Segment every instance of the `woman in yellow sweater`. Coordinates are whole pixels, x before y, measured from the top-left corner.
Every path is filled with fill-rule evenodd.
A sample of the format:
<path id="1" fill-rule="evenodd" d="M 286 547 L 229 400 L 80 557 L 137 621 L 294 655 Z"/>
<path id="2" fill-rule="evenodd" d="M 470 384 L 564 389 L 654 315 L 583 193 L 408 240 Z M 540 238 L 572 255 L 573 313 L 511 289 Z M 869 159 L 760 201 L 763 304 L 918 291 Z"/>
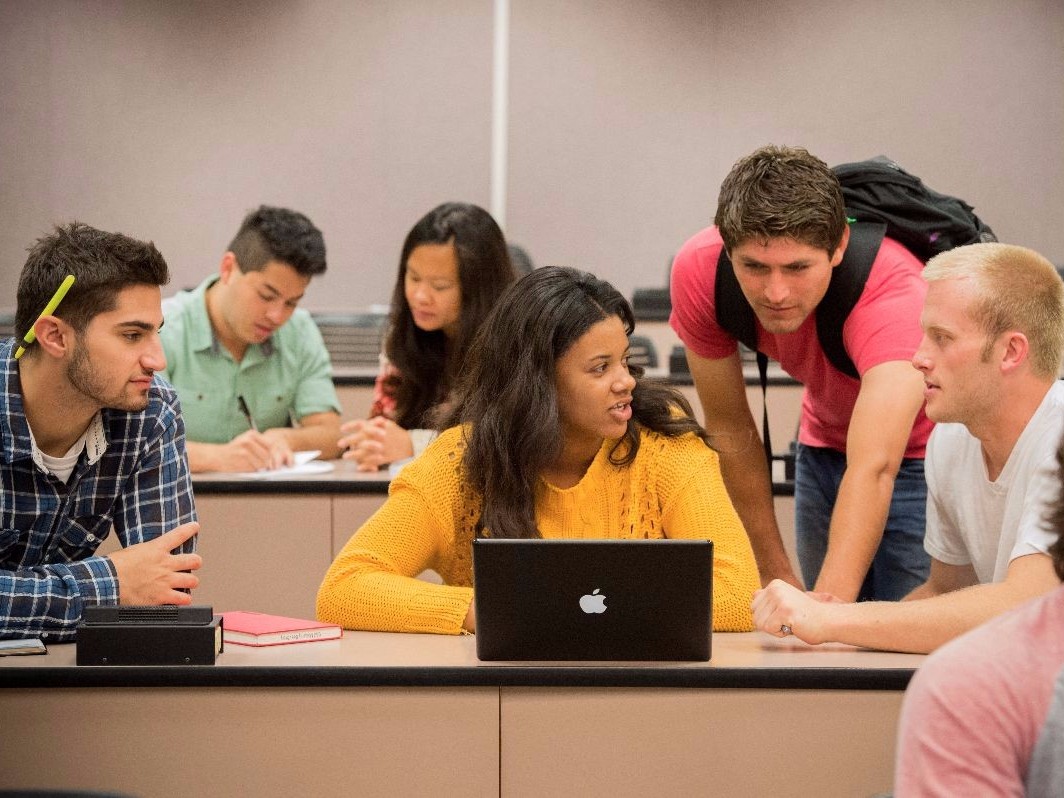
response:
<path id="1" fill-rule="evenodd" d="M 354 629 L 448 633 L 475 631 L 470 544 L 475 536 L 519 538 L 698 538 L 714 540 L 713 627 L 720 632 L 752 630 L 750 602 L 760 582 L 749 541 L 725 490 L 716 456 L 684 397 L 669 386 L 641 380 L 642 368 L 628 365 L 628 337 L 635 323 L 628 301 L 608 283 L 574 269 L 547 266 L 522 278 L 505 292 L 475 338 L 442 435 L 393 480 L 387 501 L 351 538 L 327 572 L 317 598 L 318 618 Z M 435 584 L 415 578 L 426 569 L 436 570 L 445 584 Z"/>

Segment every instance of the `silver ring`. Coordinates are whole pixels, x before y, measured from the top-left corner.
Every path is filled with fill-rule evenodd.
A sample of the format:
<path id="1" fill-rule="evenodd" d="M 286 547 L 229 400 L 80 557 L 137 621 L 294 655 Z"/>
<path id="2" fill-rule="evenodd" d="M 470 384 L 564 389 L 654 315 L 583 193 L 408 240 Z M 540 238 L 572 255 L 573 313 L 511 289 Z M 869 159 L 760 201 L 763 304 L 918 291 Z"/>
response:
<path id="1" fill-rule="evenodd" d="M 792 629 L 790 625 L 784 624 L 780 628 L 780 632 L 782 636 L 788 636 L 792 635 Z"/>

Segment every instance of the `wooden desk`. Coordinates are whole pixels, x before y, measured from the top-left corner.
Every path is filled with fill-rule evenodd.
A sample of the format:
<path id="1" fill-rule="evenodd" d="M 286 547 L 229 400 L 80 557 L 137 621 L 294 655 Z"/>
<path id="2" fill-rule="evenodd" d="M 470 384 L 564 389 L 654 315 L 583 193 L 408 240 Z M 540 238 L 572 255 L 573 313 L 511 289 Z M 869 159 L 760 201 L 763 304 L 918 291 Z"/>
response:
<path id="1" fill-rule="evenodd" d="M 904 688 L 923 657 L 862 651 L 842 646 L 816 648 L 755 634 L 715 634 L 711 664 L 479 663 L 473 637 L 349 633 L 341 640 L 258 649 L 229 646 L 215 667 L 74 667 L 74 645 L 53 646 L 46 657 L 0 658 L 0 714 L 8 731 L 0 748 L 0 787 L 112 789 L 150 798 L 178 793 L 197 796 L 380 795 L 587 795 L 868 796 L 891 788 L 897 718 Z"/>

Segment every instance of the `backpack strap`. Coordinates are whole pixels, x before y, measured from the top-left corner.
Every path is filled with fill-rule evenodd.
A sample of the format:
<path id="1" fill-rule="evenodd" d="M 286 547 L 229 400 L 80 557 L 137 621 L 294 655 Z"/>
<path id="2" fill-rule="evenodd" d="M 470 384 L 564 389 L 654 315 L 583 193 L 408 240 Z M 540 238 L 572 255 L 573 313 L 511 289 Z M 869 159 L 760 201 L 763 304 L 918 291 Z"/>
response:
<path id="1" fill-rule="evenodd" d="M 751 350 L 757 351 L 757 331 L 754 311 L 742 292 L 726 249 L 722 245 L 718 259 L 714 290 L 715 314 L 719 326 Z"/>
<path id="2" fill-rule="evenodd" d="M 850 224 L 850 238 L 842 261 L 833 271 L 827 292 L 815 311 L 818 340 L 827 358 L 837 370 L 855 379 L 859 379 L 859 373 L 845 349 L 842 335 L 843 325 L 863 292 L 872 266 L 880 248 L 886 229 L 885 223 L 858 222 Z"/>
<path id="3" fill-rule="evenodd" d="M 770 474 L 772 465 L 772 448 L 767 407 L 767 375 L 768 357 L 757 348 L 758 341 L 755 314 L 742 292 L 726 249 L 722 246 L 718 260 L 714 290 L 714 297 L 717 323 L 727 332 L 755 353 L 757 362 L 763 401 L 762 441 Z"/>

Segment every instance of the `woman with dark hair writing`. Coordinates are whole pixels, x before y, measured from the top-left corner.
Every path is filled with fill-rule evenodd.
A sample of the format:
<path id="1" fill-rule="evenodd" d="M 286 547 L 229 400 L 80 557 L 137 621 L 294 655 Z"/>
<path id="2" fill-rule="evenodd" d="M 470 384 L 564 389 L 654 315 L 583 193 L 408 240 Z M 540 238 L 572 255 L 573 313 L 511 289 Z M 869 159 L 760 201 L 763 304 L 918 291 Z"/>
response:
<path id="1" fill-rule="evenodd" d="M 502 231 L 488 212 L 473 204 L 451 202 L 437 206 L 414 225 L 403 243 L 381 370 L 376 383 L 370 418 L 346 423 L 341 430 L 346 433 L 338 442 L 345 458 L 357 461 L 361 470 L 372 471 L 388 463 L 419 454 L 436 435 L 431 415 L 446 401 L 471 340 L 504 289 L 516 278 Z"/>
<path id="2" fill-rule="evenodd" d="M 510 287 L 482 327 L 469 354 L 443 433 L 393 481 L 388 501 L 348 542 L 328 571 L 318 594 L 318 617 L 355 629 L 451 633 L 476 630 L 472 604 L 471 541 L 477 536 L 516 538 L 700 538 L 714 540 L 714 629 L 738 631 L 752 630 L 750 603 L 759 581 L 751 546 L 725 490 L 716 455 L 682 395 L 667 386 L 641 380 L 642 369 L 628 364 L 628 338 L 634 323 L 630 304 L 610 284 L 572 268 L 539 268 Z M 438 572 L 446 584 L 431 584 L 415 578 L 425 568 Z"/>

